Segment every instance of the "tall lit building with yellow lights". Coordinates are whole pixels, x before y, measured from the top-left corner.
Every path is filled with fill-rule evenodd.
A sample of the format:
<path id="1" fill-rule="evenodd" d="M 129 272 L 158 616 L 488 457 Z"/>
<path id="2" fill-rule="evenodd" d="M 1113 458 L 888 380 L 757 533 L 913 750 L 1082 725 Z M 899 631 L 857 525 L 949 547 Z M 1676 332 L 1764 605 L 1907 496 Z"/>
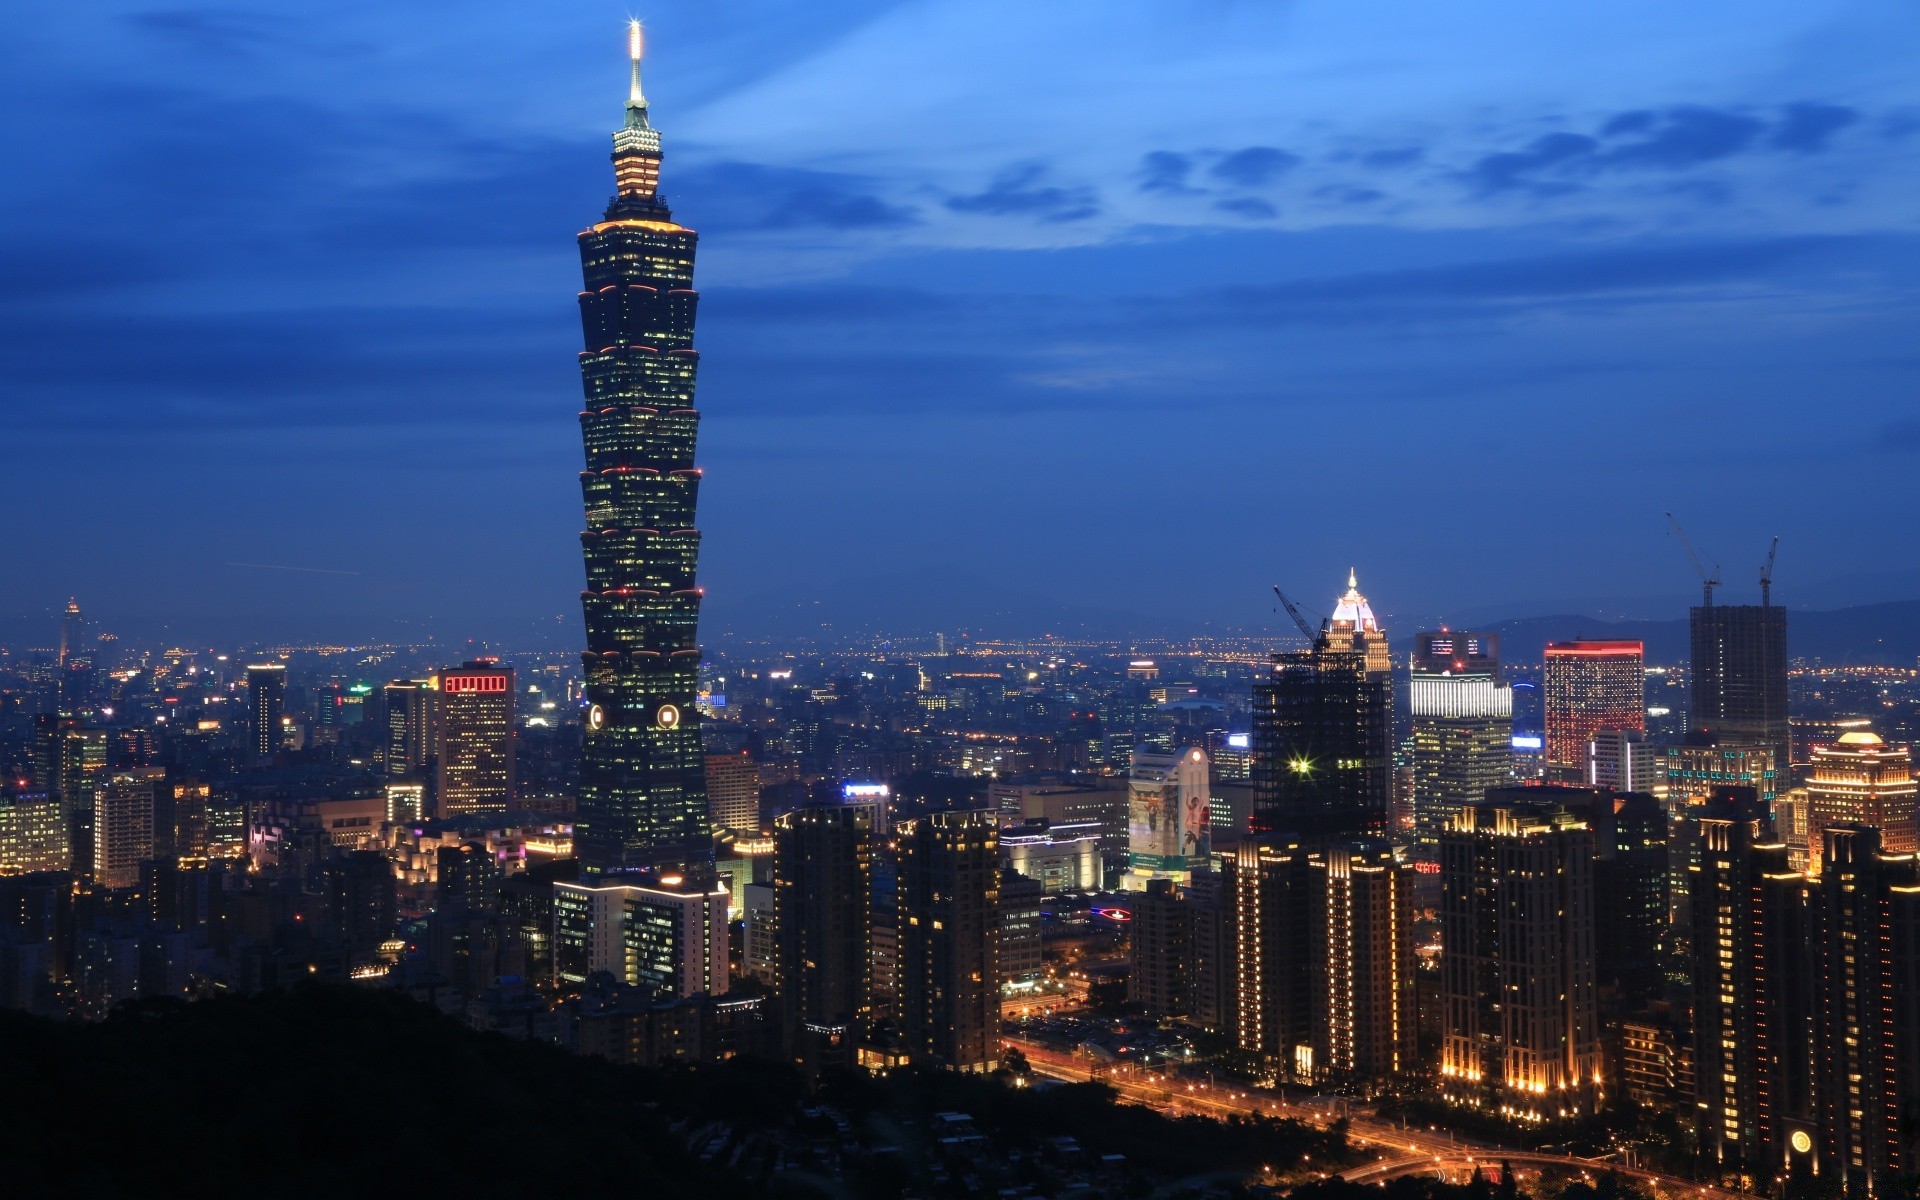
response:
<path id="1" fill-rule="evenodd" d="M 1448 1100 L 1532 1124 L 1592 1114 L 1602 1095 L 1602 1060 L 1597 1002 L 1594 885 L 1595 834 L 1583 816 L 1559 805 L 1513 803 L 1462 808 L 1441 836 L 1442 898 L 1442 1052 L 1440 1090 Z"/>
<path id="2" fill-rule="evenodd" d="M 581 421 L 586 468 L 581 475 L 584 509 L 586 713 L 575 846 L 587 876 L 711 868 L 712 849 L 696 694 L 700 651 L 695 637 L 700 595 L 694 576 L 700 535 L 694 523 L 697 493 L 694 324 L 698 297 L 693 285 L 696 232 L 677 224 L 657 191 L 662 144 L 641 85 L 642 33 L 636 21 L 628 32 L 631 79 L 624 126 L 612 136 L 616 192 L 601 221 L 579 234 L 584 283 L 579 299 L 585 346 L 579 357 L 584 393 Z"/>

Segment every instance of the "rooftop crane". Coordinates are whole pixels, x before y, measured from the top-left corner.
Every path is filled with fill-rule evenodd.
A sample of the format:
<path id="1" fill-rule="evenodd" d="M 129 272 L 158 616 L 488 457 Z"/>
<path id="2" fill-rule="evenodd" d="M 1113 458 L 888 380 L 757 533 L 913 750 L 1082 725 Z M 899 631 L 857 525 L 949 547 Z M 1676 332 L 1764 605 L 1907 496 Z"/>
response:
<path id="1" fill-rule="evenodd" d="M 1273 585 L 1273 591 L 1304 637 L 1311 643 L 1315 641 L 1316 635 L 1296 605 L 1286 595 L 1278 585 Z"/>
<path id="2" fill-rule="evenodd" d="M 1713 607 L 1713 590 L 1721 585 L 1720 569 L 1717 562 L 1710 573 L 1677 520 L 1670 511 L 1666 515 L 1672 529 L 1701 579 L 1703 587 L 1703 607 Z"/>
<path id="3" fill-rule="evenodd" d="M 1770 592 L 1772 576 L 1780 538 L 1776 534 L 1772 539 L 1768 554 L 1760 575 L 1760 584 L 1763 607 L 1770 606 Z"/>

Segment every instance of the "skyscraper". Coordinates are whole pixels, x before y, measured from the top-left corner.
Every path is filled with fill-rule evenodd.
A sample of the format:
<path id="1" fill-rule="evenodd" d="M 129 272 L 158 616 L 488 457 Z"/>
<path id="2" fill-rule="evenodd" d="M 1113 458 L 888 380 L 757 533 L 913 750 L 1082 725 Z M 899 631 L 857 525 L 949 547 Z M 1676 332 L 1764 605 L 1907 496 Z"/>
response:
<path id="1" fill-rule="evenodd" d="M 157 788 L 165 786 L 164 771 L 156 767 L 113 773 L 99 793 L 94 808 L 91 872 L 94 881 L 103 887 L 117 889 L 133 887 L 140 882 L 140 863 L 154 855 Z"/>
<path id="2" fill-rule="evenodd" d="M 1385 635 L 1351 573 L 1348 588 L 1309 649 L 1274 654 L 1269 677 L 1254 684 L 1251 741 L 1251 777 L 1254 793 L 1253 825 L 1256 832 L 1278 831 L 1310 837 L 1385 836 L 1391 804 L 1393 722 L 1390 653 Z"/>
<path id="3" fill-rule="evenodd" d="M 1689 733 L 1712 744 L 1766 746 L 1774 751 L 1776 763 L 1787 763 L 1789 732 L 1787 700 L 1787 611 L 1767 603 L 1760 605 L 1703 605 L 1690 609 L 1690 672 Z"/>
<path id="4" fill-rule="evenodd" d="M 246 674 L 249 696 L 253 751 L 259 758 L 271 758 L 279 751 L 281 744 L 286 684 L 286 667 L 281 664 L 255 664 L 247 667 Z"/>
<path id="5" fill-rule="evenodd" d="M 435 810 L 441 817 L 510 809 L 515 799 L 516 772 L 513 728 L 514 668 L 489 661 L 472 661 L 438 676 Z"/>
<path id="6" fill-rule="evenodd" d="M 641 86 L 641 29 L 636 21 L 629 29 L 631 80 L 624 127 L 614 134 L 612 158 L 617 192 L 601 220 L 579 235 L 585 289 L 579 293 L 584 339 L 580 362 L 585 400 L 581 417 L 586 467 L 581 476 L 584 508 L 586 716 L 575 847 L 588 876 L 709 864 L 712 854 L 696 696 L 698 663 L 695 506 L 700 472 L 694 465 L 696 432 L 693 268 L 697 234 L 676 223 L 656 192 L 662 147 Z"/>
<path id="7" fill-rule="evenodd" d="M 1580 814 L 1557 804 L 1502 802 L 1462 809 L 1442 836 L 1442 1052 L 1440 1092 L 1451 1101 L 1531 1123 L 1592 1114 L 1599 1100 L 1602 1078 L 1595 960 L 1594 833 Z"/>
<path id="8" fill-rule="evenodd" d="M 732 754 L 710 754 L 705 756 L 707 788 L 711 823 L 716 831 L 727 830 L 743 835 L 758 834 L 761 828 L 759 767 L 746 751 Z"/>
<path id="9" fill-rule="evenodd" d="M 785 813 L 775 821 L 774 894 L 779 929 L 777 986 L 788 1058 L 811 1072 L 830 1066 L 851 1067 L 871 1013 L 872 972 L 870 959 L 873 843 L 870 812 L 843 806 L 814 806 Z"/>
<path id="10" fill-rule="evenodd" d="M 1545 651 L 1543 687 L 1546 777 L 1549 782 L 1578 784 L 1586 781 L 1589 741 L 1601 729 L 1645 730 L 1644 644 L 1636 640 L 1575 641 L 1549 644 Z"/>
<path id="11" fill-rule="evenodd" d="M 996 825 L 991 811 L 949 811 L 930 814 L 900 826 L 898 895 L 899 951 L 898 1018 L 912 1060 L 967 1071 L 990 1070 L 998 1061 L 1000 1019 L 998 942 L 999 872 Z"/>
<path id="12" fill-rule="evenodd" d="M 392 778 L 411 779 L 424 777 L 436 745 L 435 704 L 438 694 L 429 679 L 392 680 L 382 690 L 386 707 L 387 733 L 385 761 L 387 773 Z"/>
<path id="13" fill-rule="evenodd" d="M 85 641 L 86 621 L 75 597 L 70 597 L 61 617 L 57 663 L 64 668 L 70 659 L 86 654 Z"/>
<path id="14" fill-rule="evenodd" d="M 1410 705 L 1412 718 L 1415 837 L 1422 843 L 1435 844 L 1449 819 L 1460 807 L 1482 801 L 1487 791 L 1512 782 L 1513 692 L 1501 677 L 1497 633 L 1443 630 L 1418 633 L 1411 663 Z"/>

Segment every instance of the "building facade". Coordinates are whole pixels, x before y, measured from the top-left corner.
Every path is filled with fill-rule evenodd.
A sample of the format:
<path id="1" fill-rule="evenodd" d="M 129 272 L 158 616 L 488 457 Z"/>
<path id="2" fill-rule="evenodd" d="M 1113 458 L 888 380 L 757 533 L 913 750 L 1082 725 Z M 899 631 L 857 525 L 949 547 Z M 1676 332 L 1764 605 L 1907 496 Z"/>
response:
<path id="1" fill-rule="evenodd" d="M 1767 603 L 1760 605 L 1704 605 L 1690 609 L 1690 679 L 1688 732 L 1712 744 L 1762 746 L 1771 750 L 1778 764 L 1788 762 L 1790 735 L 1788 716 L 1787 610 Z"/>
<path id="2" fill-rule="evenodd" d="M 1415 841 L 1434 846 L 1449 819 L 1462 806 L 1482 801 L 1488 789 L 1505 786 L 1512 781 L 1513 692 L 1501 677 L 1497 633 L 1445 630 L 1418 633 L 1411 662 L 1410 705 L 1412 724 L 1413 816 Z"/>
<path id="3" fill-rule="evenodd" d="M 898 829 L 899 857 L 897 910 L 899 957 L 897 1017 L 911 1060 L 967 1071 L 991 1070 L 999 1061 L 999 871 L 996 824 L 990 811 L 951 811 L 930 814 L 902 824 Z"/>
<path id="4" fill-rule="evenodd" d="M 492 661 L 472 661 L 437 675 L 436 764 L 436 813 L 443 817 L 459 817 L 475 813 L 504 811 L 512 808 L 517 795 L 514 737 L 514 669 Z"/>
<path id="5" fill-rule="evenodd" d="M 1543 669 L 1543 707 L 1546 779 L 1550 782 L 1578 784 L 1586 781 L 1588 745 L 1596 732 L 1606 729 L 1645 731 L 1645 670 L 1643 642 L 1629 640 L 1578 640 L 1547 645 Z"/>

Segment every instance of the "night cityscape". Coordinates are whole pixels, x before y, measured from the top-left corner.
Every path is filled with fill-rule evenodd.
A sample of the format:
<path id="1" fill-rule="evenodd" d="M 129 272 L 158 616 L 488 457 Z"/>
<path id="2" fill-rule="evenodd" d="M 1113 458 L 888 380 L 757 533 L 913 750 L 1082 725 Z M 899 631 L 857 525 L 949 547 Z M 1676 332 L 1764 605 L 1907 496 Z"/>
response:
<path id="1" fill-rule="evenodd" d="M 0 1142 L 20 1194 L 566 1194 L 898 1198 L 1295 1197 L 1299 1200 L 1920 1200 L 1920 560 L 1915 557 L 1917 11 L 1890 3 L 1602 6 L 1120 3 L 1017 10 L 923 0 L 802 7 L 771 1 L 642 13 L 416 10 L 51 10 L 25 19 L 3 87 L 16 100 L 0 283 L 14 507 L 0 607 L 0 1052 L 13 1110 Z"/>

